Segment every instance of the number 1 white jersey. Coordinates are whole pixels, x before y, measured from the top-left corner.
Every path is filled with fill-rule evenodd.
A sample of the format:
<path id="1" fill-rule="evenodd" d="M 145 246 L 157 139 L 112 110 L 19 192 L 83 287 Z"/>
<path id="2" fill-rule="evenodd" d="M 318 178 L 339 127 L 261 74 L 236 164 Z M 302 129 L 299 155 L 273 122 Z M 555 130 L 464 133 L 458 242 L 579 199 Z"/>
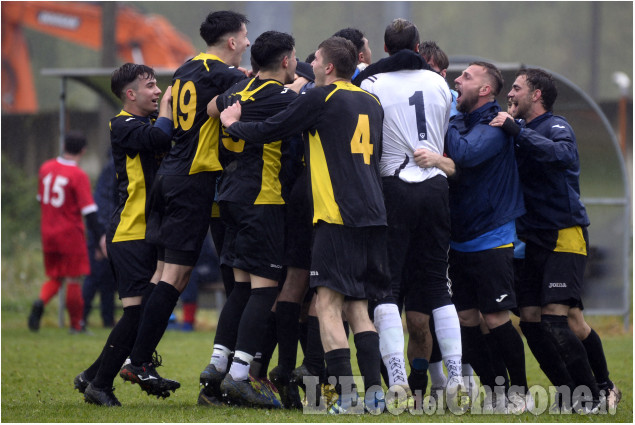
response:
<path id="1" fill-rule="evenodd" d="M 383 149 L 380 164 L 381 176 L 398 176 L 406 182 L 420 182 L 431 178 L 439 174 L 445 175 L 439 168 L 421 168 L 414 161 L 414 150 L 424 148 L 443 155 L 444 147 L 444 139 L 448 126 L 452 97 L 447 83 L 440 75 L 428 70 L 402 70 L 373 75 L 362 82 L 360 87 L 378 97 L 384 110 L 383 135 Z"/>

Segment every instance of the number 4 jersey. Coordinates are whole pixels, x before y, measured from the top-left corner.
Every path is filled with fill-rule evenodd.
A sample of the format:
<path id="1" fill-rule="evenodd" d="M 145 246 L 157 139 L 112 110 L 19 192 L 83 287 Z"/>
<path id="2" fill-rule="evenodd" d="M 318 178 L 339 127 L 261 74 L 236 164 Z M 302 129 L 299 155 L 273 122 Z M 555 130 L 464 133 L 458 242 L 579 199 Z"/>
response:
<path id="1" fill-rule="evenodd" d="M 41 167 L 39 173 L 39 185 L 37 198 L 41 206 L 41 230 L 43 251 L 70 254 L 87 255 L 87 250 L 84 225 L 82 216 L 97 211 L 97 206 L 93 200 L 89 178 L 85 172 L 79 168 L 76 162 L 59 157 L 45 162 Z"/>
<path id="2" fill-rule="evenodd" d="M 381 153 L 383 112 L 379 101 L 373 96 L 348 82 L 339 81 L 324 87 L 315 87 L 302 94 L 283 111 L 263 122 L 236 122 L 226 130 L 230 135 L 249 141 L 271 142 L 304 131 L 305 155 L 309 168 L 313 206 L 313 223 L 320 221 L 354 227 L 386 225 L 386 215 L 378 166 Z"/>

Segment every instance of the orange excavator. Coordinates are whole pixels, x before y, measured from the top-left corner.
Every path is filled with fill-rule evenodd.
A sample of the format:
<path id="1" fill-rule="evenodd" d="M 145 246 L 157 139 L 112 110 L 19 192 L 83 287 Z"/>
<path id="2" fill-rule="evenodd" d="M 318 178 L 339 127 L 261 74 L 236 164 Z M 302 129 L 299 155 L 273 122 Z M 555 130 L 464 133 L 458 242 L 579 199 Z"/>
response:
<path id="1" fill-rule="evenodd" d="M 97 3 L 42 1 L 12 2 L 2 1 L 1 7 L 2 91 L 2 113 L 28 114 L 37 112 L 38 107 L 28 46 L 22 28 L 28 28 L 70 42 L 99 51 L 102 47 L 102 7 Z M 167 19 L 158 15 L 145 15 L 128 6 L 117 5 L 115 20 L 115 34 L 116 52 L 123 61 L 141 63 L 154 67 L 175 69 L 197 52 L 190 41 L 175 29 Z"/>

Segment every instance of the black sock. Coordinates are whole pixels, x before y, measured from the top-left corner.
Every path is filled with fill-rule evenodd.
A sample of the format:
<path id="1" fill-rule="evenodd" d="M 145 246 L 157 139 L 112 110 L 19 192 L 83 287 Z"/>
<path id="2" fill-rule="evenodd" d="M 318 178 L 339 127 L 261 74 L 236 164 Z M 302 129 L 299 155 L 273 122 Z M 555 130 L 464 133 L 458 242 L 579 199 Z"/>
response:
<path id="1" fill-rule="evenodd" d="M 299 303 L 282 301 L 276 304 L 276 327 L 278 343 L 278 365 L 284 371 L 289 372 L 295 369 L 297 357 L 297 350 L 299 334 L 299 321 L 301 307 Z"/>
<path id="2" fill-rule="evenodd" d="M 520 327 L 527 341 L 529 348 L 539 364 L 541 369 L 554 386 L 567 385 L 572 391 L 575 386 L 559 353 L 551 338 L 546 335 L 543 325 L 539 322 L 532 322 L 520 321 Z"/>
<path id="3" fill-rule="evenodd" d="M 131 361 L 134 366 L 139 366 L 144 363 L 152 361 L 152 355 L 159 343 L 167 327 L 171 315 L 181 293 L 175 287 L 161 280 L 152 292 L 145 306 L 136 340 L 130 356 Z"/>
<path id="4" fill-rule="evenodd" d="M 488 361 L 491 365 L 494 372 L 495 378 L 502 377 L 504 378 L 503 386 L 505 387 L 506 392 L 509 388 L 509 382 L 508 369 L 505 363 L 504 358 L 501 353 L 499 349 L 495 339 L 496 337 L 490 333 L 488 334 L 484 334 L 483 337 L 485 341 L 488 354 Z"/>
<path id="5" fill-rule="evenodd" d="M 108 340 L 99 356 L 94 363 L 85 370 L 84 373 L 85 378 L 89 381 L 93 381 L 100 367 L 103 356 L 105 351 L 108 346 Z M 140 314 L 142 312 L 146 302 L 156 285 L 148 281 L 148 284 L 142 295 L 142 300 Z M 140 317 L 137 321 L 137 328 L 140 323 Z M 125 315 L 125 307 L 124 309 L 124 317 Z M 112 330 L 111 333 L 112 336 Z M 133 342 L 134 345 L 134 339 Z"/>
<path id="6" fill-rule="evenodd" d="M 521 387 L 526 391 L 528 390 L 525 361 L 524 346 L 521 336 L 512 325 L 511 321 L 507 321 L 506 323 L 490 330 L 490 335 L 493 336 L 495 343 L 498 348 L 497 352 L 502 359 L 502 363 L 504 364 L 509 375 L 509 380 L 512 385 Z"/>
<path id="7" fill-rule="evenodd" d="M 493 392 L 495 385 L 495 373 L 489 359 L 489 353 L 487 347 L 487 343 L 481 331 L 480 326 L 461 326 L 462 345 L 464 356 L 469 359 L 469 363 L 473 368 L 475 372 L 479 377 L 482 385 L 488 385 Z"/>
<path id="8" fill-rule="evenodd" d="M 389 382 L 389 377 L 387 369 L 383 361 L 384 360 L 381 360 L 380 365 L 380 373 L 384 383 L 388 388 Z"/>
<path id="9" fill-rule="evenodd" d="M 590 389 L 594 399 L 599 399 L 599 389 L 591 369 L 584 346 L 569 327 L 567 316 L 551 315 L 542 314 L 541 320 L 546 330 L 553 340 L 576 386 L 585 385 Z"/>
<path id="10" fill-rule="evenodd" d="M 373 331 L 367 331 L 354 334 L 354 342 L 357 352 L 356 354 L 359 370 L 364 379 L 364 386 L 366 390 L 375 385 L 381 386 L 380 365 L 382 362 L 379 346 L 379 336 L 377 332 Z"/>
<path id="11" fill-rule="evenodd" d="M 93 381 L 101 364 L 101 361 L 104 355 L 105 350 L 106 352 L 107 345 L 105 345 L 97 359 L 85 370 L 84 371 L 84 376 L 86 380 L 90 382 Z"/>
<path id="12" fill-rule="evenodd" d="M 601 340 L 598 334 L 592 329 L 590 333 L 582 342 L 587 353 L 588 360 L 596 380 L 600 389 L 606 390 L 612 387 L 612 383 L 609 378 L 609 372 Z"/>
<path id="13" fill-rule="evenodd" d="M 420 390 L 422 398 L 425 394 L 427 389 L 428 379 L 428 374 L 429 362 L 424 358 L 414 358 L 410 365 L 411 370 L 408 379 L 408 383 L 413 394 L 416 395 L 415 391 Z"/>
<path id="14" fill-rule="evenodd" d="M 144 291 L 143 290 L 141 305 L 142 309 L 142 311 L 145 306 L 152 293 L 156 287 L 158 285 L 156 285 L 151 282 L 149 282 Z"/>
<path id="15" fill-rule="evenodd" d="M 219 266 L 224 286 L 226 297 L 229 297 L 233 291 L 236 283 L 234 277 L 233 268 L 223 264 Z"/>
<path id="16" fill-rule="evenodd" d="M 214 344 L 219 344 L 233 351 L 235 347 L 240 320 L 251 293 L 251 286 L 250 282 L 235 282 L 234 286 L 223 307 L 219 316 L 216 334 L 214 340 Z"/>
<path id="17" fill-rule="evenodd" d="M 434 363 L 442 361 L 442 356 L 439 345 L 434 326 L 433 315 L 430 315 L 430 321 L 429 326 L 431 331 L 432 339 L 432 349 L 429 363 Z"/>
<path id="18" fill-rule="evenodd" d="M 350 353 L 350 349 L 346 348 L 344 349 L 337 349 L 324 353 L 324 358 L 326 362 L 327 376 L 336 378 L 336 391 L 341 397 L 342 391 L 341 379 L 344 377 L 352 377 L 352 370 Z"/>
<path id="19" fill-rule="evenodd" d="M 305 317 L 305 320 L 299 323 L 299 341 L 302 351 L 303 355 L 305 355 L 307 350 L 307 343 L 308 323 Z"/>
<path id="20" fill-rule="evenodd" d="M 259 372 L 255 376 L 263 378 L 267 378 L 267 373 L 272 356 L 278 343 L 276 328 L 276 320 L 275 313 L 270 311 L 267 322 L 267 329 L 263 341 L 261 352 L 261 360 L 260 358 L 261 367 Z"/>
<path id="21" fill-rule="evenodd" d="M 116 376 L 125 360 L 129 355 L 136 338 L 142 313 L 142 309 L 141 304 L 123 308 L 123 315 L 112 330 L 107 340 L 103 353 L 101 364 L 92 383 L 96 388 L 105 389 L 110 389 Z"/>
<path id="22" fill-rule="evenodd" d="M 307 316 L 307 351 L 304 358 L 303 363 L 314 376 L 318 376 L 322 380 L 325 372 L 325 368 L 324 364 L 325 356 L 321 340 L 319 328 L 319 322 L 317 316 Z"/>
<path id="23" fill-rule="evenodd" d="M 235 351 L 241 351 L 253 355 L 262 348 L 266 331 L 269 323 L 269 319 L 273 305 L 278 294 L 278 287 L 264 287 L 251 289 L 251 294 L 241 317 L 239 325 Z"/>

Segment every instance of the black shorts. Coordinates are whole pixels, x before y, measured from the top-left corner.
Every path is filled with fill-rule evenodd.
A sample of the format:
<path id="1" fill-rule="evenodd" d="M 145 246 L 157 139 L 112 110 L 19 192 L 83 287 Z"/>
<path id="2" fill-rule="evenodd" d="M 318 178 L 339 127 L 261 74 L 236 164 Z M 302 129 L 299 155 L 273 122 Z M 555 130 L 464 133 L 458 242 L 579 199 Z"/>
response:
<path id="1" fill-rule="evenodd" d="M 313 231 L 311 202 L 309 196 L 306 167 L 304 169 L 297 179 L 290 193 L 289 199 L 286 210 L 286 223 L 285 254 L 284 265 L 309 270 L 311 263 L 311 248 Z"/>
<path id="2" fill-rule="evenodd" d="M 405 298 L 405 311 L 415 311 L 429 314 L 431 310 L 451 303 L 447 273 L 448 269 L 448 252 L 450 241 L 449 189 L 447 180 L 442 174 L 421 182 L 408 184 L 397 177 L 383 177 L 382 181 L 388 223 L 387 242 L 390 270 L 391 294 L 384 302 L 400 303 Z"/>
<path id="3" fill-rule="evenodd" d="M 208 231 L 215 190 L 217 172 L 203 172 L 186 176 L 158 175 L 153 185 L 150 195 L 150 213 L 147 226 L 146 235 L 147 241 L 165 248 L 165 260 L 169 263 L 193 266 L 197 260 L 204 240 Z"/>
<path id="4" fill-rule="evenodd" d="M 431 315 L 433 310 L 448 305 L 452 304 L 452 286 L 450 280 L 447 276 L 447 266 L 446 269 L 446 277 L 443 281 L 435 280 L 431 282 L 423 278 L 428 271 L 425 263 L 415 253 L 411 253 L 404 267 L 402 279 L 403 283 L 402 296 L 404 304 L 404 308 L 406 312 L 411 311 Z"/>
<path id="5" fill-rule="evenodd" d="M 316 288 L 322 286 L 332 289 L 350 299 L 363 299 L 374 300 L 384 298 L 389 292 L 388 263 L 386 245 L 386 227 L 382 226 L 362 227 L 357 228 L 327 223 L 321 221 L 315 226 L 310 273 L 310 288 Z"/>
<path id="6" fill-rule="evenodd" d="M 221 258 L 221 264 L 236 268 L 257 276 L 278 281 L 283 277 L 284 235 L 284 205 L 263 205 L 241 204 L 233 202 L 219 201 L 221 217 L 226 227 Z"/>
<path id="7" fill-rule="evenodd" d="M 117 285 L 120 299 L 125 298 L 139 296 L 143 295 L 157 267 L 157 248 L 153 245 L 148 243 L 144 240 L 132 240 L 134 241 L 107 242 L 107 249 L 108 257 Z"/>
<path id="8" fill-rule="evenodd" d="M 566 252 L 555 252 L 528 241 L 526 247 L 524 264 L 518 287 L 518 307 L 543 306 L 550 304 L 561 304 L 583 309 L 581 298 L 584 272 L 588 256 Z"/>
<path id="9" fill-rule="evenodd" d="M 516 307 L 516 297 L 513 289 L 514 281 L 513 258 L 513 247 L 506 247 L 474 252 L 462 252 L 451 249 L 449 255 L 449 272 L 452 288 L 452 300 L 458 312 L 475 308 L 484 314 L 510 310 Z"/>

